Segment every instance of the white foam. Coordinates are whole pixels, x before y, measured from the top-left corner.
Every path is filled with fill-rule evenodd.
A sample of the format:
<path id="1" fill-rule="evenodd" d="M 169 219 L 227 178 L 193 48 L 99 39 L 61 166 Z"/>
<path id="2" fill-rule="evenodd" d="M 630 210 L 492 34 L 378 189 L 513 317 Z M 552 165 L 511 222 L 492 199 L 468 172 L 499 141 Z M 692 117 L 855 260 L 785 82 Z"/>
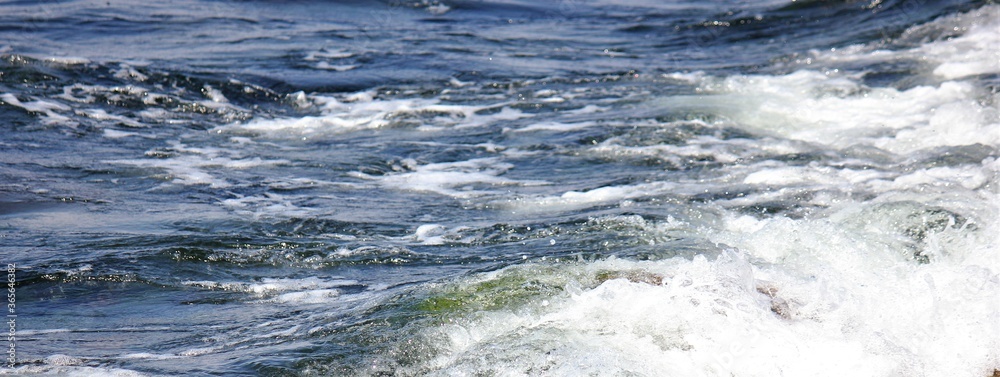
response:
<path id="1" fill-rule="evenodd" d="M 321 59 L 342 59 L 349 58 L 355 56 L 355 53 L 345 50 L 341 49 L 333 50 L 329 50 L 324 48 L 324 49 L 307 53 L 303 59 L 307 61 L 315 61 Z"/>
<path id="2" fill-rule="evenodd" d="M 219 131 L 244 130 L 266 133 L 270 136 L 308 137 L 314 134 L 319 134 L 347 132 L 359 129 L 368 129 L 385 127 L 397 124 L 404 124 L 422 130 L 433 130 L 450 127 L 458 128 L 487 126 L 500 121 L 513 120 L 532 116 L 508 107 L 508 102 L 479 106 L 442 104 L 440 98 L 414 98 L 376 99 L 371 92 L 360 92 L 340 97 L 298 94 L 296 100 L 300 107 L 321 109 L 322 115 L 293 118 L 271 119 L 256 119 L 244 124 L 236 124 L 220 127 Z M 489 110 L 490 114 L 482 113 Z"/>
<path id="3" fill-rule="evenodd" d="M 357 282 L 351 281 L 327 281 L 314 277 L 299 279 L 283 279 L 265 278 L 257 283 L 247 283 L 237 282 L 223 283 L 211 281 L 185 281 L 182 284 L 191 286 L 254 293 L 278 292 L 292 290 L 296 290 L 326 287 L 332 287 L 345 284 L 352 284 Z"/>
<path id="4" fill-rule="evenodd" d="M 696 84 L 704 80 L 706 76 L 705 72 L 701 71 L 697 71 L 695 72 L 675 72 L 667 74 L 662 74 L 662 77 L 669 79 L 675 80 L 690 84 Z"/>
<path id="5" fill-rule="evenodd" d="M 259 335 L 254 337 L 269 339 L 283 337 L 291 337 L 295 335 L 301 327 L 301 325 L 295 325 L 283 330 L 277 330 L 273 332 Z M 266 324 L 270 326 L 270 323 Z"/>
<path id="6" fill-rule="evenodd" d="M 145 125 L 125 116 L 115 115 L 107 113 L 105 110 L 99 109 L 86 109 L 84 110 L 77 110 L 74 112 L 78 115 L 85 116 L 92 119 L 104 121 L 112 121 L 118 124 L 136 128 L 147 127 Z"/>
<path id="7" fill-rule="evenodd" d="M 995 94 L 986 93 L 975 80 L 975 75 L 1000 73 L 1000 5 L 987 5 L 968 13 L 943 17 L 930 23 L 911 27 L 899 40 L 916 42 L 916 47 L 898 50 L 885 50 L 878 44 L 850 46 L 823 52 L 815 51 L 804 60 L 799 71 L 780 76 L 742 75 L 720 78 L 699 74 L 675 74 L 668 77 L 698 84 L 698 90 L 709 95 L 670 97 L 659 103 L 669 108 L 698 109 L 723 115 L 758 132 L 839 148 L 855 145 L 874 146 L 894 153 L 905 154 L 927 148 L 976 144 L 1000 145 L 1000 124 Z M 862 84 L 862 74 L 813 67 L 851 62 L 874 64 L 901 60 L 921 62 L 926 74 L 936 76 L 934 83 L 901 90 L 887 87 L 869 87 Z M 960 35 L 927 42 L 927 38 L 940 34 L 943 29 Z"/>
<path id="8" fill-rule="evenodd" d="M 164 169 L 167 173 L 167 177 L 173 184 L 188 185 L 207 185 L 218 188 L 227 187 L 231 185 L 225 178 L 219 178 L 209 170 L 216 169 L 249 169 L 255 167 L 285 165 L 291 163 L 287 160 L 280 159 L 266 160 L 259 157 L 243 158 L 239 157 L 240 151 L 209 147 L 193 147 L 175 141 L 170 143 L 172 150 L 180 154 L 167 158 L 145 159 L 125 159 L 104 161 L 107 163 L 133 166 L 151 169 Z"/>
<path id="9" fill-rule="evenodd" d="M 166 95 L 153 92 L 146 88 L 132 85 L 123 86 L 109 87 L 98 85 L 89 85 L 78 83 L 63 87 L 63 93 L 54 97 L 78 103 L 93 103 L 96 99 L 95 95 L 100 95 L 106 97 L 108 101 L 123 101 L 128 97 L 141 98 L 145 104 L 153 105 L 157 104 L 157 100 L 163 98 L 167 98 Z"/>
<path id="10" fill-rule="evenodd" d="M 313 208 L 299 206 L 295 203 L 309 198 L 296 195 L 284 195 L 273 193 L 265 193 L 258 195 L 239 195 L 235 198 L 224 199 L 219 204 L 234 212 L 241 215 L 250 216 L 255 219 L 279 217 L 284 218 L 290 217 L 307 218 L 315 215 Z"/>
<path id="11" fill-rule="evenodd" d="M 182 351 L 177 354 L 180 356 L 190 357 L 193 356 L 198 356 L 215 353 L 223 349 L 220 345 L 215 347 L 208 347 L 194 348 Z"/>
<path id="12" fill-rule="evenodd" d="M 139 72 L 134 68 L 130 65 L 126 64 L 120 64 L 120 68 L 116 70 L 112 70 L 114 77 L 125 80 L 133 80 L 141 82 L 148 80 L 148 76 Z"/>
<path id="13" fill-rule="evenodd" d="M 1000 175 L 1000 161 L 990 157 L 978 164 L 928 168 L 899 172 L 828 167 L 818 163 L 792 167 L 770 160 L 733 171 L 745 184 L 870 192 L 878 196 L 855 201 L 849 196 L 811 199 L 828 210 L 808 218 L 754 217 L 723 211 L 720 219 L 691 224 L 669 220 L 661 225 L 635 216 L 594 223 L 612 229 L 623 221 L 643 229 L 642 238 L 693 232 L 723 247 L 735 247 L 712 262 L 703 257 L 647 262 L 612 259 L 585 263 L 527 264 L 465 278 L 455 283 L 464 293 L 485 295 L 482 299 L 503 301 L 501 293 L 475 288 L 485 281 L 522 286 L 553 286 L 558 293 L 543 294 L 499 308 L 449 316 L 447 323 L 427 327 L 421 340 L 437 351 L 434 358 L 416 367 L 433 375 L 473 375 L 484 371 L 504 375 L 543 370 L 554 375 L 582 374 L 691 375 L 697 376 L 852 375 L 885 376 L 987 376 L 1000 365 L 1000 209 L 995 185 Z M 695 182 L 677 182 L 673 188 L 628 186 L 569 193 L 558 200 L 605 203 L 661 191 L 697 192 Z M 417 236 L 433 242 L 449 232 L 448 226 L 428 224 L 417 229 Z M 529 203 L 520 210 L 539 207 L 540 203 Z M 427 287 L 450 293 L 453 288 Z M 478 297 L 458 302 L 478 302 Z"/>
<path id="14" fill-rule="evenodd" d="M 418 227 L 415 232 L 415 238 L 419 241 L 425 244 L 436 245 L 445 244 L 442 236 L 446 231 L 444 226 L 437 224 L 425 224 Z"/>
<path id="15" fill-rule="evenodd" d="M 442 4 L 432 4 L 434 5 L 430 5 L 426 8 L 428 12 L 434 15 L 439 15 L 443 14 L 447 12 L 451 9 L 449 6 Z"/>
<path id="16" fill-rule="evenodd" d="M 161 360 L 165 360 L 182 358 L 182 356 L 170 354 L 139 353 L 131 353 L 118 356 L 118 358 L 123 359 L 138 359 Z"/>
<path id="17" fill-rule="evenodd" d="M 354 64 L 344 65 L 332 65 L 326 62 L 322 61 L 315 64 L 314 67 L 317 69 L 330 70 L 339 72 L 352 70 L 357 68 L 359 66 Z"/>
<path id="18" fill-rule="evenodd" d="M 951 80 L 975 75 L 1000 73 L 1000 6 L 994 5 L 988 5 L 966 14 L 954 15 L 936 21 L 931 25 L 954 24 L 953 29 L 964 29 L 964 33 L 958 37 L 922 44 L 911 53 L 915 56 L 938 63 L 932 73 L 947 80 Z M 911 34 L 916 28 L 907 31 Z"/>
<path id="19" fill-rule="evenodd" d="M 50 57 L 43 59 L 45 62 L 63 65 L 81 65 L 90 64 L 92 60 L 82 57 Z"/>
<path id="20" fill-rule="evenodd" d="M 578 109 L 564 111 L 566 112 L 564 113 L 577 115 L 582 114 L 591 114 L 604 112 L 608 110 L 608 107 L 601 106 L 590 104 L 585 106 Z"/>
<path id="21" fill-rule="evenodd" d="M 340 296 L 340 291 L 336 289 L 317 289 L 298 292 L 294 292 L 281 294 L 275 297 L 274 301 L 281 303 L 312 304 L 316 304 L 327 303 Z"/>
<path id="22" fill-rule="evenodd" d="M 63 366 L 41 366 L 32 365 L 13 368 L 8 368 L 0 369 L 0 375 L 16 375 L 20 376 L 27 375 L 49 375 L 71 377 L 144 377 L 149 375 L 140 372 L 125 369 L 105 367 Z"/>
<path id="23" fill-rule="evenodd" d="M 483 188 L 495 188 L 504 186 L 531 185 L 542 185 L 546 182 L 507 179 L 501 176 L 514 166 L 512 164 L 501 162 L 501 158 L 493 157 L 445 163 L 419 164 L 415 161 L 409 160 L 404 161 L 405 168 L 411 171 L 406 172 L 389 174 L 378 177 L 360 173 L 354 173 L 357 177 L 378 181 L 380 185 L 394 189 L 408 191 L 427 192 L 460 198 L 468 198 L 493 194 L 497 191 Z"/>
<path id="24" fill-rule="evenodd" d="M 83 363 L 83 360 L 79 358 L 61 354 L 54 354 L 56 355 L 51 355 L 45 358 L 45 363 L 49 365 L 62 366 L 68 366 L 79 365 Z"/>
<path id="25" fill-rule="evenodd" d="M 69 106 L 56 102 L 37 99 L 31 101 L 25 102 L 20 101 L 15 95 L 8 93 L 0 94 L 0 100 L 12 106 L 18 107 L 30 112 L 40 113 L 44 115 L 43 123 L 49 125 L 63 125 L 74 127 L 78 124 L 66 116 L 58 113 L 72 110 Z"/>
<path id="26" fill-rule="evenodd" d="M 104 137 L 112 139 L 118 139 L 127 137 L 140 136 L 142 135 L 138 134 L 139 133 L 121 131 L 109 129 L 103 129 Z"/>
<path id="27" fill-rule="evenodd" d="M 18 329 L 18 334 L 31 336 L 32 335 L 48 334 L 59 333 L 67 333 L 72 332 L 78 330 L 66 329 L 42 329 L 22 330 Z"/>
<path id="28" fill-rule="evenodd" d="M 634 185 L 608 186 L 582 191 L 567 191 L 558 196 L 529 196 L 505 200 L 495 202 L 496 206 L 517 213 L 555 212 L 576 210 L 601 205 L 611 204 L 628 205 L 628 200 L 656 195 L 670 192 L 677 186 L 668 182 L 653 182 Z"/>
<path id="29" fill-rule="evenodd" d="M 270 303 L 295 304 L 303 305 L 329 303 L 340 297 L 341 292 L 337 287 L 360 284 L 355 280 L 337 279 L 328 280 L 316 277 L 297 279 L 283 279 L 265 278 L 253 283 L 239 282 L 191 281 L 181 283 L 188 286 L 248 293 L 255 297 Z"/>
<path id="30" fill-rule="evenodd" d="M 166 160 L 111 160 L 106 162 L 113 164 L 128 165 L 146 168 L 163 169 L 168 171 L 168 177 L 174 184 L 189 185 L 208 185 L 211 187 L 227 187 L 231 185 L 223 179 L 217 178 L 197 167 L 205 161 L 196 157 L 189 157 L 177 158 Z"/>
<path id="31" fill-rule="evenodd" d="M 765 166 L 757 165 L 753 172 L 744 177 L 743 182 L 753 185 L 788 186 L 808 185 L 827 188 L 838 187 L 847 188 L 874 180 L 891 177 L 890 173 L 871 170 L 838 169 L 833 167 L 812 165 L 808 166 L 784 166 L 769 168 Z"/>
<path id="32" fill-rule="evenodd" d="M 315 277 L 300 279 L 276 279 L 268 278 L 262 279 L 261 283 L 250 284 L 246 286 L 249 291 L 255 293 L 261 293 L 273 291 L 284 291 L 293 290 L 312 289 L 326 287 L 333 287 L 348 284 L 355 284 L 358 282 L 342 280 L 334 281 L 325 281 Z"/>
<path id="33" fill-rule="evenodd" d="M 63 100 L 77 103 L 90 104 L 95 103 L 99 97 L 108 102 L 122 102 L 140 100 L 145 104 L 153 106 L 134 113 L 137 116 L 127 116 L 110 114 L 102 109 L 80 109 L 73 111 L 76 115 L 88 117 L 96 120 L 116 122 L 131 127 L 149 127 L 144 122 L 160 122 L 176 124 L 187 123 L 191 121 L 183 117 L 179 119 L 172 119 L 175 113 L 155 106 L 162 106 L 165 101 L 178 99 L 165 94 L 157 93 L 145 88 L 133 85 L 109 87 L 98 85 L 88 85 L 77 83 L 63 87 L 63 93 L 53 97 Z M 225 110 L 246 111 L 225 103 L 210 101 L 201 101 L 208 107 Z M 141 76 L 133 79 L 140 80 Z M 223 97 L 217 98 L 222 101 Z"/>
<path id="34" fill-rule="evenodd" d="M 715 95 L 669 97 L 658 101 L 660 105 L 671 108 L 700 109 L 724 115 L 740 124 L 762 133 L 818 144 L 844 148 L 854 145 L 869 145 L 902 154 L 933 147 L 967 145 L 978 143 L 1000 145 L 1000 125 L 997 121 L 997 109 L 983 105 L 975 99 L 982 94 L 972 83 L 947 81 L 937 86 L 920 86 L 901 91 L 893 88 L 867 88 L 851 77 L 804 70 L 782 76 L 734 76 L 723 79 L 706 79 L 703 89 Z"/>
<path id="35" fill-rule="evenodd" d="M 790 294 L 783 299 L 794 304 L 796 315 L 822 325 L 825 334 L 846 338 L 864 345 L 868 353 L 892 360 L 897 371 L 923 375 L 974 375 L 995 366 L 1000 354 L 980 350 L 997 350 L 1000 343 L 1000 306 L 995 299 L 1000 292 L 1000 260 L 995 253 L 997 228 L 994 217 L 980 234 L 948 229 L 932 236 L 945 238 L 930 245 L 940 249 L 927 254 L 935 258 L 931 265 L 921 266 L 907 260 L 895 236 L 896 230 L 884 227 L 904 220 L 867 222 L 852 216 L 863 221 L 863 228 L 854 228 L 826 220 L 796 222 L 785 219 L 754 220 L 746 217 L 730 220 L 731 231 L 720 235 L 716 240 L 739 246 L 772 265 L 765 269 L 767 277 Z M 976 281 L 970 291 L 968 281 Z"/>
<path id="36" fill-rule="evenodd" d="M 917 170 L 911 173 L 894 178 L 891 182 L 884 185 L 872 186 L 880 191 L 904 190 L 923 186 L 954 187 L 961 187 L 969 190 L 982 189 L 997 181 L 995 169 L 991 175 L 989 165 L 995 164 L 995 159 L 984 160 L 983 166 L 965 166 L 956 168 L 946 167 Z"/>
<path id="37" fill-rule="evenodd" d="M 206 84 L 203 88 L 203 92 L 206 97 L 213 102 L 222 104 L 223 103 L 228 104 L 229 100 L 223 95 L 221 91 L 215 88 L 210 85 Z"/>
<path id="38" fill-rule="evenodd" d="M 544 131 L 567 132 L 583 129 L 596 125 L 598 123 L 590 121 L 586 122 L 569 123 L 549 122 L 537 123 L 524 127 L 511 130 L 511 132 L 525 132 Z"/>
<path id="39" fill-rule="evenodd" d="M 1000 5 L 986 5 L 969 12 L 945 16 L 926 24 L 916 25 L 907 29 L 897 40 L 903 43 L 916 44 L 915 47 L 896 50 L 888 50 L 880 43 L 869 45 L 854 45 L 828 51 L 813 51 L 807 59 L 812 64 L 821 64 L 847 62 L 854 62 L 872 65 L 880 62 L 909 61 L 920 62 L 923 73 L 940 80 L 953 80 L 971 77 L 976 75 L 1000 73 L 1000 10 Z"/>
<path id="40" fill-rule="evenodd" d="M 339 248 L 330 255 L 338 258 L 351 257 L 362 255 L 391 255 L 412 254 L 413 252 L 407 249 L 401 248 L 382 248 L 370 246 L 362 246 L 364 247 L 352 248 L 347 248 L 343 247 Z"/>
<path id="41" fill-rule="evenodd" d="M 468 244 L 474 242 L 478 239 L 478 235 L 462 234 L 464 232 L 474 228 L 463 226 L 459 226 L 450 228 L 439 224 L 423 224 L 416 229 L 412 238 L 421 243 L 427 245 L 458 244 Z"/>
<path id="42" fill-rule="evenodd" d="M 684 145 L 659 144 L 644 146 L 634 146 L 624 145 L 619 138 L 609 138 L 586 151 L 605 158 L 613 159 L 642 156 L 659 158 L 678 166 L 685 166 L 692 158 L 697 159 L 708 158 L 721 163 L 731 163 L 750 155 L 747 151 L 756 151 L 763 149 L 773 151 L 783 147 L 788 147 L 788 143 L 773 142 L 762 145 L 758 141 L 742 140 L 732 140 L 724 141 L 714 137 L 706 136 L 700 136 L 686 141 Z M 675 125 L 666 124 L 659 127 L 671 127 Z"/>
<path id="43" fill-rule="evenodd" d="M 731 219 L 719 241 L 732 242 L 746 248 L 747 254 L 727 250 L 714 262 L 701 257 L 653 262 L 610 260 L 550 268 L 528 264 L 475 278 L 485 280 L 521 275 L 527 282 L 559 285 L 566 293 L 534 299 L 522 306 L 474 313 L 427 329 L 425 339 L 442 351 L 421 367 L 436 371 L 433 375 L 474 374 L 488 370 L 502 375 L 540 369 L 556 375 L 581 374 L 693 375 L 697 376 L 852 375 L 889 376 L 979 376 L 990 372 L 1000 360 L 1000 302 L 1000 264 L 993 255 L 992 266 L 954 264 L 954 260 L 923 266 L 908 262 L 874 242 L 821 222 L 805 223 L 784 219 L 757 220 L 744 217 Z M 586 281 L 604 271 L 619 271 L 618 276 L 588 289 Z M 975 250 L 985 254 L 994 245 Z"/>

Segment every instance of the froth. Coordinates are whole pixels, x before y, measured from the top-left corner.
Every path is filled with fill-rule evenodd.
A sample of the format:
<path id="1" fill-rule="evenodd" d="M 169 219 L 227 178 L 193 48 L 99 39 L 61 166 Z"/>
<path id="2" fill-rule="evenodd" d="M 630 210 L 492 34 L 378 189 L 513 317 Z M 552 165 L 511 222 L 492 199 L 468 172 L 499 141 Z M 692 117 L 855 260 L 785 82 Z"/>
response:
<path id="1" fill-rule="evenodd" d="M 361 129 L 392 127 L 410 127 L 421 130 L 433 130 L 445 127 L 479 127 L 494 124 L 499 121 L 519 119 L 532 116 L 507 107 L 507 102 L 488 105 L 467 105 L 445 104 L 438 98 L 375 98 L 371 92 L 361 92 L 345 96 L 337 97 L 316 95 L 296 94 L 295 98 L 300 107 L 319 110 L 321 115 L 276 119 L 256 119 L 247 123 L 224 126 L 220 130 L 264 132 L 273 137 L 307 137 L 315 135 L 333 134 Z"/>
<path id="2" fill-rule="evenodd" d="M 420 164 L 411 159 L 404 160 L 400 168 L 408 171 L 376 177 L 361 173 L 354 174 L 361 178 L 379 181 L 381 185 L 390 188 L 411 191 L 435 193 L 460 198 L 468 198 L 492 194 L 496 192 L 494 188 L 505 186 L 528 185 L 535 185 L 546 184 L 541 181 L 521 181 L 501 177 L 505 172 L 514 166 L 503 162 L 498 158 L 491 157 L 462 161 L 442 163 Z"/>
<path id="3" fill-rule="evenodd" d="M 666 182 L 653 182 L 644 184 L 602 187 L 583 191 L 568 191 L 556 196 L 546 196 L 524 197 L 502 200 L 495 203 L 497 207 L 510 210 L 516 213 L 527 214 L 541 212 L 548 212 L 569 211 L 607 204 L 628 205 L 627 200 L 643 197 L 648 197 L 670 192 L 676 185 Z"/>
<path id="4" fill-rule="evenodd" d="M 997 265 L 988 267 L 949 262 L 927 265 L 912 264 L 872 242 L 838 231 L 823 231 L 824 224 L 800 224 L 787 219 L 762 221 L 733 219 L 732 229 L 747 240 L 735 240 L 749 252 L 725 251 L 714 261 L 701 257 L 642 263 L 615 259 L 554 267 L 525 264 L 484 277 L 491 283 L 466 281 L 470 291 L 485 295 L 480 299 L 461 298 L 457 302 L 487 304 L 522 301 L 489 295 L 523 295 L 525 287 L 554 285 L 556 290 L 534 289 L 535 295 L 525 303 L 451 317 L 447 324 L 426 328 L 424 336 L 439 352 L 416 369 L 434 375 L 474 374 L 490 371 L 504 376 L 542 372 L 556 375 L 605 374 L 728 376 L 819 375 L 919 376 L 982 376 L 999 361 L 1000 308 L 995 299 L 1000 293 Z M 512 285 L 512 293 L 493 292 L 490 288 Z M 801 240 L 784 241 L 803 233 Z"/>
<path id="5" fill-rule="evenodd" d="M 10 374 L 11 375 L 52 375 L 82 377 L 145 377 L 149 375 L 140 372 L 124 369 L 105 367 L 65 366 L 39 366 L 34 365 L 8 369 L 0 370 L 0 375 Z"/>
<path id="6" fill-rule="evenodd" d="M 925 29 L 932 27 L 950 26 L 953 31 L 962 31 L 963 35 L 923 44 L 913 50 L 902 52 L 913 57 L 932 61 L 938 64 L 932 69 L 933 74 L 946 80 L 950 80 L 979 75 L 1000 73 L 1000 6 L 989 5 L 968 13 L 946 17 L 931 24 L 912 28 L 904 34 L 904 40 L 911 34 L 919 35 Z"/>
<path id="7" fill-rule="evenodd" d="M 218 188 L 228 187 L 232 184 L 212 171 L 217 169 L 228 170 L 235 170 L 266 166 L 285 165 L 291 163 L 287 160 L 279 159 L 268 160 L 257 157 L 243 157 L 241 151 L 212 147 L 193 147 L 180 142 L 172 142 L 170 148 L 166 151 L 151 151 L 146 154 L 154 158 L 163 153 L 176 154 L 168 158 L 124 159 L 106 161 L 107 163 L 153 169 L 159 169 L 167 172 L 167 178 L 173 183 L 183 185 L 205 185 Z M 124 136 L 122 135 L 108 135 L 112 136 Z"/>
<path id="8" fill-rule="evenodd" d="M 982 90 L 977 76 L 1000 73 L 1000 10 L 1000 6 L 988 5 L 971 12 L 942 18 L 929 24 L 912 27 L 899 38 L 898 44 L 916 43 L 915 47 L 887 50 L 879 44 L 851 46 L 830 51 L 816 52 L 799 67 L 798 71 L 783 75 L 739 75 L 721 78 L 702 74 L 696 75 L 676 76 L 698 85 L 698 90 L 708 95 L 670 97 L 658 103 L 668 108 L 703 110 L 722 115 L 759 133 L 775 135 L 841 149 L 855 145 L 873 146 L 896 154 L 906 154 L 937 147 L 979 144 L 1000 145 L 1000 116 L 996 107 L 996 94 Z M 899 61 L 921 62 L 915 68 L 932 77 L 922 85 L 907 87 L 875 87 L 864 84 L 865 70 L 855 71 L 835 68 L 847 62 L 859 62 L 867 65 Z"/>
<path id="9" fill-rule="evenodd" d="M 258 282 L 249 283 L 241 282 L 189 281 L 183 283 L 184 285 L 209 289 L 216 289 L 247 293 L 256 298 L 272 302 L 286 304 L 315 304 L 330 303 L 341 295 L 340 287 L 359 284 L 356 280 L 325 280 L 314 277 L 300 279 L 279 279 L 265 278 Z"/>
<path id="10" fill-rule="evenodd" d="M 44 115 L 43 123 L 49 125 L 64 125 L 74 127 L 78 124 L 66 116 L 59 113 L 71 110 L 66 105 L 52 101 L 47 101 L 38 99 L 34 99 L 30 101 L 21 101 L 15 95 L 8 93 L 0 95 L 0 100 L 7 104 L 21 108 L 28 112 L 39 113 Z"/>
<path id="11" fill-rule="evenodd" d="M 873 88 L 862 85 L 859 79 L 830 73 L 804 70 L 782 76 L 735 76 L 722 79 L 708 79 L 702 86 L 715 95 L 670 97 L 660 100 L 660 105 L 672 108 L 707 110 L 727 117 L 742 125 L 758 132 L 838 148 L 845 148 L 856 145 L 874 146 L 896 154 L 905 154 L 934 147 L 979 144 L 1000 145 L 1000 124 L 997 120 L 997 110 L 978 101 L 983 94 L 972 83 L 949 81 L 936 86 L 920 86 L 904 90 L 892 88 Z"/>

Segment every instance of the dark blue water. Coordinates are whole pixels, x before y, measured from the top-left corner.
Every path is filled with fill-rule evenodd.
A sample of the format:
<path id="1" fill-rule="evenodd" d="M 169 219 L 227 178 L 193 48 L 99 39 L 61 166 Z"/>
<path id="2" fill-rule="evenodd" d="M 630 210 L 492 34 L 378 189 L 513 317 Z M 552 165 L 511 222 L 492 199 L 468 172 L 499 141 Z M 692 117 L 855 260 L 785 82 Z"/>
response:
<path id="1" fill-rule="evenodd" d="M 983 1 L 554 1 L 285 2 L 184 0 L 150 4 L 130 1 L 0 1 L 0 262 L 14 265 L 13 365 L 0 374 L 105 375 L 564 375 L 723 376 L 738 375 L 989 376 L 1000 368 L 1000 224 L 998 88 L 1000 84 L 1000 6 Z"/>

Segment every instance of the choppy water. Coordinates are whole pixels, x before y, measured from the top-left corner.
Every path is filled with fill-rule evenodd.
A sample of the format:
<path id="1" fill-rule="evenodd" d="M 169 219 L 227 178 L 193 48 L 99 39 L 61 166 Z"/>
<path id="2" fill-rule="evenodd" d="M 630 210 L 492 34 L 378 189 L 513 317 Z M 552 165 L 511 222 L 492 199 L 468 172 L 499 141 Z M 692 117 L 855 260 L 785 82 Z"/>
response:
<path id="1" fill-rule="evenodd" d="M 979 1 L 676 1 L 444 1 L 440 2 L 80 1 L 0 2 L 0 263 L 16 263 L 16 367 L 0 374 L 118 375 L 761 376 L 991 376 L 1000 368 L 1000 147 L 1000 5 Z"/>

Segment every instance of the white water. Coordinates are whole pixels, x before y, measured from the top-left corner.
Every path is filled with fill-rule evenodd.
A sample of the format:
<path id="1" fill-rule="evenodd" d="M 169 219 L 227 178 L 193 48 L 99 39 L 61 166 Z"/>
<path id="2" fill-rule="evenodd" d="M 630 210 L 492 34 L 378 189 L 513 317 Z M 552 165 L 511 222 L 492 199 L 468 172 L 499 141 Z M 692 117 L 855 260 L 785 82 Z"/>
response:
<path id="1" fill-rule="evenodd" d="M 670 238 L 687 231 L 703 235 L 724 250 L 717 258 L 700 256 L 649 262 L 612 259 L 596 261 L 538 261 L 456 281 L 455 286 L 470 287 L 485 281 L 519 281 L 514 288 L 535 284 L 557 287 L 558 294 L 539 294 L 522 304 L 469 313 L 424 330 L 421 339 L 439 350 L 436 357 L 408 370 L 413 374 L 460 376 L 488 372 L 497 375 L 868 376 L 991 376 L 1000 363 L 1000 160 L 993 156 L 952 166 L 918 165 L 905 169 L 834 166 L 816 163 L 794 166 L 772 161 L 733 166 L 724 181 L 654 182 L 506 201 L 514 211 L 563 211 L 603 204 L 630 205 L 632 199 L 740 186 L 763 188 L 758 193 L 705 206 L 704 211 L 719 213 L 717 218 L 700 223 L 665 222 L 644 225 L 649 234 Z M 799 152 L 820 148 L 867 156 L 923 156 L 941 148 L 973 145 L 1000 146 L 997 96 L 977 86 L 974 75 L 1000 73 L 1000 7 L 986 7 L 972 14 L 946 18 L 929 27 L 954 27 L 966 34 L 888 55 L 861 47 L 818 56 L 829 60 L 896 59 L 920 55 L 935 83 L 903 89 L 864 86 L 859 72 L 817 71 L 806 67 L 791 74 L 723 77 L 685 76 L 700 86 L 704 95 L 660 98 L 652 106 L 706 111 L 726 116 L 720 122 L 774 137 L 757 140 L 697 140 L 683 146 L 633 147 L 609 140 L 593 147 L 591 153 L 691 154 L 695 149 L 733 161 L 776 150 Z M 801 218 L 749 216 L 728 208 L 790 197 L 810 192 L 807 202 L 820 208 Z M 448 230 L 439 224 L 419 228 L 417 239 L 436 243 Z M 540 124 L 517 131 L 567 131 L 588 125 Z"/>
<path id="2" fill-rule="evenodd" d="M 611 234 L 620 226 L 638 230 L 631 241 L 671 253 L 671 239 L 698 239 L 715 245 L 701 255 L 651 261 L 539 257 L 546 251 L 524 250 L 533 259 L 498 271 L 476 273 L 442 283 L 440 276 L 413 278 L 412 296 L 446 296 L 458 290 L 488 304 L 442 311 L 441 318 L 413 323 L 411 340 L 433 350 L 426 359 L 395 368 L 402 375 L 471 375 L 892 376 L 989 376 L 1000 367 L 1000 181 L 998 97 L 981 81 L 1000 72 L 1000 7 L 991 6 L 909 29 L 899 41 L 914 46 L 890 51 L 875 43 L 812 53 L 783 74 L 713 76 L 702 73 L 679 73 L 657 78 L 692 86 L 693 95 L 638 98 L 635 111 L 712 114 L 708 120 L 603 122 L 601 112 L 621 110 L 620 98 L 602 99 L 563 111 L 567 119 L 519 110 L 511 94 L 476 97 L 478 105 L 450 103 L 451 90 L 467 94 L 483 84 L 456 80 L 432 96 L 415 92 L 383 97 L 371 92 L 335 95 L 297 93 L 292 101 L 315 116 L 234 121 L 242 111 L 215 87 L 203 86 L 204 99 L 189 104 L 215 110 L 231 123 L 205 131 L 193 129 L 140 157 L 103 161 L 114 166 L 148 170 L 161 184 L 152 191 L 214 189 L 211 205 L 240 219 L 328 219 L 360 208 L 348 206 L 355 198 L 332 189 L 401 193 L 448 205 L 447 210 L 530 219 L 601 208 L 636 210 L 655 200 L 685 208 L 665 218 L 595 213 L 586 226 Z M 482 243 L 480 223 L 442 220 L 427 214 L 426 221 L 400 220 L 408 229 L 393 236 L 346 235 L 318 226 L 329 239 L 363 242 L 390 240 L 422 251 L 350 245 L 298 260 L 292 246 L 275 245 L 292 264 L 317 271 L 314 277 L 179 282 L 185 289 L 229 292 L 249 308 L 275 307 L 288 312 L 310 309 L 304 317 L 345 316 L 346 308 L 370 309 L 390 301 L 384 287 L 329 275 L 323 262 L 369 254 L 402 260 L 430 255 L 449 246 Z M 318 152 L 312 162 L 331 173 L 302 176 L 303 159 L 282 156 L 358 133 L 392 130 L 431 138 L 458 129 L 472 134 L 498 128 L 497 138 L 461 145 L 420 141 L 427 150 L 472 149 L 458 158 L 384 160 L 385 170 L 371 173 L 359 166 L 335 172 Z M 167 96 L 138 87 L 109 88 L 79 84 L 67 87 L 64 95 L 45 99 L 3 93 L 1 101 L 39 116 L 42 125 L 75 127 L 70 115 L 127 126 L 129 131 L 104 129 L 100 136 L 124 142 L 155 137 L 156 124 L 188 122 L 158 108 L 143 109 L 132 119 L 85 106 L 95 103 L 94 94 L 113 92 L 150 105 Z M 609 161 L 649 156 L 682 167 L 688 160 L 711 157 L 710 175 L 656 175 L 608 185 L 565 184 L 570 173 L 521 179 L 528 160 L 553 156 Z M 252 332 L 222 334 L 216 346 L 187 348 L 171 353 L 123 353 L 98 360 L 179 359 L 212 356 L 247 344 L 247 339 L 267 341 L 342 330 L 337 323 L 283 318 L 248 322 Z M 601 127 L 638 129 L 695 127 L 745 130 L 750 137 L 697 136 L 676 144 L 645 145 L 620 135 L 551 151 L 508 146 L 504 142 L 588 132 Z M 59 354 L 12 372 L 69 375 L 139 375 L 131 371 L 88 365 L 91 359 Z M 864 71 L 837 67 L 917 60 L 916 84 L 882 88 L 865 83 Z M 306 52 L 310 66 L 335 72 L 358 69 L 337 61 L 354 55 L 349 51 Z M 35 214 L 47 224 L 80 228 L 81 217 L 105 231 L 128 227 L 106 222 L 99 214 L 69 212 L 56 221 Z M 573 103 L 594 87 L 542 89 L 532 93 L 537 103 Z M 573 242 L 554 231 L 539 243 L 522 242 L 525 249 Z M 143 83 L 145 76 L 124 64 L 114 75 Z M 957 37 L 923 41 L 930 29 L 954 30 Z M 766 213 L 769 203 L 789 204 L 803 208 L 776 215 Z M 370 357 L 373 367 L 401 362 L 388 352 Z M 821 156 L 805 163 L 771 157 L 797 154 Z M 195 207 L 201 217 L 229 218 Z M 249 178 L 233 173 L 274 169 Z M 614 167 L 598 167 L 592 173 L 612 175 Z M 492 281 L 505 288 L 494 292 L 482 286 Z M 343 203 L 346 208 L 327 208 L 329 202 Z M 253 151 L 274 152 L 263 158 Z"/>

